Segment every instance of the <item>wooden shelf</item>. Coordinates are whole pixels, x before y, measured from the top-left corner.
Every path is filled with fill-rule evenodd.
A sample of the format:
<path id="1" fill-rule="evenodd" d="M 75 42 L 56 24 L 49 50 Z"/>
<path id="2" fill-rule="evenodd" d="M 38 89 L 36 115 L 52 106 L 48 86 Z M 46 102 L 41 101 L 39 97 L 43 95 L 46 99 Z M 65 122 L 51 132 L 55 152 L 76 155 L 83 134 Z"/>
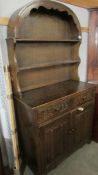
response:
<path id="1" fill-rule="evenodd" d="M 21 67 L 20 66 L 19 71 L 23 71 L 33 69 L 38 69 L 50 67 L 59 66 L 63 65 L 72 64 L 80 63 L 80 61 L 78 58 L 77 60 L 69 61 L 62 61 L 50 63 L 42 63 L 38 65 L 38 64 L 26 67 Z"/>
<path id="2" fill-rule="evenodd" d="M 16 38 L 15 43 L 19 42 L 19 43 L 23 42 L 26 43 L 24 42 L 38 43 L 71 43 L 72 41 L 72 43 L 76 42 L 80 42 L 82 40 L 80 39 L 74 39 L 60 40 L 39 40 L 25 39 L 17 39 Z"/>

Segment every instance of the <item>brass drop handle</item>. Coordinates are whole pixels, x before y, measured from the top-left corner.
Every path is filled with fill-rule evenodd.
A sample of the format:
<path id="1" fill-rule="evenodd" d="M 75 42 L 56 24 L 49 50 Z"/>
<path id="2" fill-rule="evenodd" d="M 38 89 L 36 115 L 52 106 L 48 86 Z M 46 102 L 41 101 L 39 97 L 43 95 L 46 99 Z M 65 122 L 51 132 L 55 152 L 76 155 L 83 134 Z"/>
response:
<path id="1" fill-rule="evenodd" d="M 72 132 L 76 131 L 74 130 L 76 129 L 71 129 Z"/>
<path id="2" fill-rule="evenodd" d="M 85 96 L 81 98 L 84 100 L 87 99 L 87 96 Z"/>
<path id="3" fill-rule="evenodd" d="M 83 107 L 79 107 L 77 110 L 82 112 L 83 110 L 84 112 L 84 108 Z"/>
<path id="4" fill-rule="evenodd" d="M 75 129 L 73 128 L 69 130 L 69 134 L 73 134 L 74 131 L 75 133 Z"/>

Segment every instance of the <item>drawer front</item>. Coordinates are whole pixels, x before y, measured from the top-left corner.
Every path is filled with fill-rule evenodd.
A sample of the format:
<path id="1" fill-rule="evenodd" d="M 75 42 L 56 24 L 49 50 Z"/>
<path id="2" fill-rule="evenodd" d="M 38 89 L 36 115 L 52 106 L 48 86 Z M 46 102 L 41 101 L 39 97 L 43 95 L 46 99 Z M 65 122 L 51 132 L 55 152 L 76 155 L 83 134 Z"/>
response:
<path id="1" fill-rule="evenodd" d="M 87 90 L 81 93 L 81 104 L 90 100 L 93 100 L 91 99 L 95 97 L 95 89 L 90 89 L 92 90 Z"/>
<path id="2" fill-rule="evenodd" d="M 78 106 L 79 106 L 85 103 L 86 102 L 94 99 L 94 91 L 93 89 L 89 89 L 89 90 L 84 91 L 77 94 L 75 94 L 71 96 L 60 99 L 58 99 L 54 101 L 48 103 L 44 105 L 37 107 L 37 117 L 38 123 L 42 123 L 49 120 L 54 118 L 64 113 L 65 112 L 66 112 L 75 108 Z"/>
<path id="3" fill-rule="evenodd" d="M 48 120 L 56 117 L 63 113 L 64 111 L 68 111 L 70 105 L 69 102 L 70 104 L 69 100 L 59 100 L 58 102 L 52 103 L 41 108 L 39 108 L 37 112 L 38 112 L 38 122 L 40 123 L 44 122 Z"/>

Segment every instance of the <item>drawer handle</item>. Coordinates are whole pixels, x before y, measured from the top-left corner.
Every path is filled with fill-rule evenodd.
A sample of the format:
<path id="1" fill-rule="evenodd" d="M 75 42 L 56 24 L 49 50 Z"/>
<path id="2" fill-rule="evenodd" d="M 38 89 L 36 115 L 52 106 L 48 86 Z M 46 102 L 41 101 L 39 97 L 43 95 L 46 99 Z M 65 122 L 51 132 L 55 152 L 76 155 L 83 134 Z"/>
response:
<path id="1" fill-rule="evenodd" d="M 72 130 L 68 130 L 70 131 L 67 133 L 72 134 L 75 132 L 75 129 L 70 129 Z"/>
<path id="2" fill-rule="evenodd" d="M 81 98 L 84 100 L 87 99 L 87 96 Z"/>
<path id="3" fill-rule="evenodd" d="M 72 132 L 76 131 L 74 130 L 76 129 L 71 129 Z"/>
<path id="4" fill-rule="evenodd" d="M 83 110 L 84 112 L 84 108 L 83 107 L 79 107 L 77 110 L 82 112 Z"/>

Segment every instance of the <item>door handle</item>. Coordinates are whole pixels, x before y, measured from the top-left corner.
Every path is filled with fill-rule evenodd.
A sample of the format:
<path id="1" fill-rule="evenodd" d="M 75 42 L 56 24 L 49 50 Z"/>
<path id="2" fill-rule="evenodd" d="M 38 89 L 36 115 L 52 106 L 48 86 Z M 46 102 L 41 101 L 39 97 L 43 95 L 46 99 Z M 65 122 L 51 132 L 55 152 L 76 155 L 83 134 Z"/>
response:
<path id="1" fill-rule="evenodd" d="M 79 107 L 77 110 L 82 112 L 83 110 L 84 112 L 84 108 L 83 107 Z"/>

